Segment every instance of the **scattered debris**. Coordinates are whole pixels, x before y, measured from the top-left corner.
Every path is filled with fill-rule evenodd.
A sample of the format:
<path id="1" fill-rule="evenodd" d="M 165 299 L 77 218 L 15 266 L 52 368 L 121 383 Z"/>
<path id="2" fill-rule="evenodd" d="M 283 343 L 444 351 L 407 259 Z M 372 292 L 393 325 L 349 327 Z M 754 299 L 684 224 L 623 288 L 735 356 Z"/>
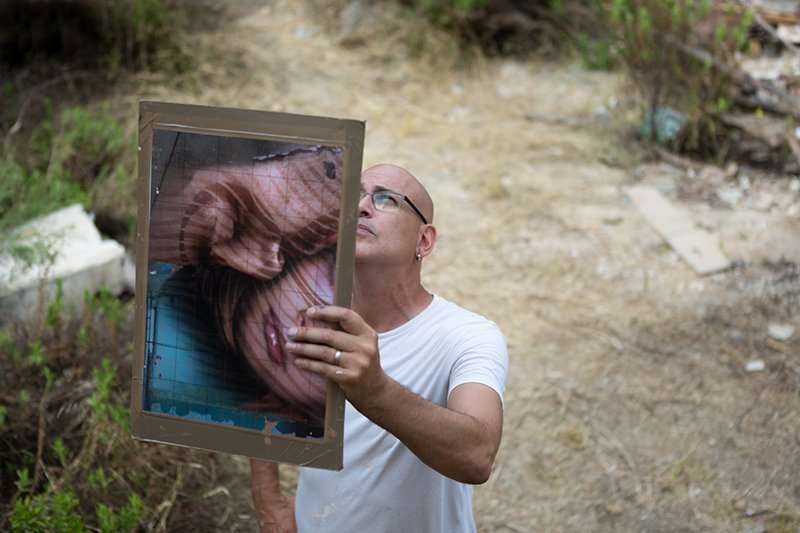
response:
<path id="1" fill-rule="evenodd" d="M 766 366 L 764 361 L 759 359 L 752 360 L 746 363 L 746 371 L 751 372 L 760 372 L 765 370 Z"/>
<path id="2" fill-rule="evenodd" d="M 743 194 L 739 188 L 735 187 L 720 187 L 716 192 L 718 198 L 724 203 L 731 207 L 735 206 L 739 203 L 742 198 Z"/>
<path id="3" fill-rule="evenodd" d="M 768 335 L 773 339 L 779 341 L 786 341 L 790 339 L 794 334 L 795 330 L 794 326 L 788 324 L 774 323 L 770 323 L 768 326 Z"/>
<path id="4" fill-rule="evenodd" d="M 783 41 L 795 45 L 800 43 L 800 26 L 796 25 L 778 25 L 776 32 L 777 37 Z"/>
<path id="5" fill-rule="evenodd" d="M 687 115 L 668 107 L 658 107 L 653 114 L 649 111 L 644 113 L 640 124 L 640 132 L 644 138 L 654 138 L 658 143 L 663 144 L 673 141 L 677 138 L 687 121 Z"/>
<path id="6" fill-rule="evenodd" d="M 626 193 L 646 219 L 685 261 L 698 273 L 702 275 L 714 273 L 729 268 L 731 263 L 720 248 L 718 238 L 713 234 L 695 226 L 688 212 L 672 205 L 659 191 L 654 188 L 645 186 L 635 186 L 627 189 Z"/>

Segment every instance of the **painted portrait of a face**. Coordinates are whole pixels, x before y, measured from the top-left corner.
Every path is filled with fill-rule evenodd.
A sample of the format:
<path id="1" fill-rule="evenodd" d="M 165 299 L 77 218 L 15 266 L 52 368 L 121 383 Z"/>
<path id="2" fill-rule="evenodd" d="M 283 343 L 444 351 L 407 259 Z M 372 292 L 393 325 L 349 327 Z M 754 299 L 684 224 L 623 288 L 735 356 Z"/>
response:
<path id="1" fill-rule="evenodd" d="M 293 356 L 284 350 L 288 328 L 307 324 L 305 312 L 311 306 L 332 303 L 343 167 L 343 149 L 335 146 L 303 144 L 155 129 L 152 142 L 147 305 L 144 410 L 258 430 L 268 427 L 293 437 L 322 438 L 326 396 L 326 381 L 294 365 Z"/>

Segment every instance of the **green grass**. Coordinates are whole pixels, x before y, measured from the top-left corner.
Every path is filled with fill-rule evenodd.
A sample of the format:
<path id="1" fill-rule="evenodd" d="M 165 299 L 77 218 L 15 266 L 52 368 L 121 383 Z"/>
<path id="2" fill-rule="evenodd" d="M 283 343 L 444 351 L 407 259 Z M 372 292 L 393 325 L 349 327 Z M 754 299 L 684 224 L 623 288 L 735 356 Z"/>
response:
<path id="1" fill-rule="evenodd" d="M 28 265 L 45 262 L 48 256 L 46 243 L 28 240 L 21 242 L 11 230 L 30 220 L 76 202 L 92 210 L 103 206 L 99 199 L 108 198 L 107 188 L 130 192 L 134 187 L 135 141 L 127 136 L 120 122 L 105 110 L 90 110 L 80 107 L 70 107 L 57 114 L 50 111 L 31 134 L 27 145 L 10 151 L 0 159 L 0 212 L 0 250 L 11 253 Z M 127 208 L 130 217 L 135 205 Z"/>

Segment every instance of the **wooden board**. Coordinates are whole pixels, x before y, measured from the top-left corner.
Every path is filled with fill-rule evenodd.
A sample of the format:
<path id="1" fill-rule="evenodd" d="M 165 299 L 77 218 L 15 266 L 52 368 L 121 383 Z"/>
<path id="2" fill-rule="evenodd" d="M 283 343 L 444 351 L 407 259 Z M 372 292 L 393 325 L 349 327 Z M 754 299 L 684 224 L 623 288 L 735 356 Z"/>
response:
<path id="1" fill-rule="evenodd" d="M 709 274 L 730 268 L 731 262 L 720 248 L 719 240 L 717 236 L 696 226 L 692 220 L 689 212 L 672 204 L 656 189 L 646 186 L 636 186 L 626 189 L 626 193 L 631 200 L 647 221 L 692 268 L 701 275 Z"/>

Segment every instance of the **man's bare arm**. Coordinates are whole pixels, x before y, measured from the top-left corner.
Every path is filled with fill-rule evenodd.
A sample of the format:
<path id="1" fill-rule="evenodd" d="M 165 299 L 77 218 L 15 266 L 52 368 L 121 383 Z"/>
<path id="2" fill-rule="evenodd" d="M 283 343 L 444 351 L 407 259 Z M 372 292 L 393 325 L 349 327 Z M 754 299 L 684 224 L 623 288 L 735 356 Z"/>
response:
<path id="1" fill-rule="evenodd" d="M 502 428 L 502 405 L 498 394 L 489 387 L 474 383 L 462 384 L 451 392 L 446 408 L 436 405 L 406 389 L 384 373 L 380 365 L 376 334 L 356 312 L 333 305 L 309 310 L 310 316 L 339 324 L 344 331 L 316 328 L 299 328 L 288 333 L 293 340 L 285 347 L 300 357 L 296 362 L 301 367 L 329 378 L 339 384 L 349 401 L 367 417 L 396 436 L 426 464 L 444 475 L 461 482 L 476 484 L 485 482 L 488 478 L 499 446 Z M 337 349 L 343 353 L 340 366 L 334 363 L 334 355 Z"/>
<path id="2" fill-rule="evenodd" d="M 424 463 L 446 476 L 464 483 L 479 484 L 488 480 L 500 442 L 502 429 L 502 406 L 498 394 L 487 386 L 475 383 L 463 384 L 453 390 L 449 397 L 447 407 L 441 407 L 422 398 L 390 379 L 381 395 L 363 408 L 363 414 L 401 440 Z"/>
<path id="3" fill-rule="evenodd" d="M 295 533 L 297 529 L 294 514 L 294 498 L 282 495 L 280 487 L 278 464 L 266 461 L 250 458 L 251 470 L 251 487 L 255 509 L 261 533 Z"/>

